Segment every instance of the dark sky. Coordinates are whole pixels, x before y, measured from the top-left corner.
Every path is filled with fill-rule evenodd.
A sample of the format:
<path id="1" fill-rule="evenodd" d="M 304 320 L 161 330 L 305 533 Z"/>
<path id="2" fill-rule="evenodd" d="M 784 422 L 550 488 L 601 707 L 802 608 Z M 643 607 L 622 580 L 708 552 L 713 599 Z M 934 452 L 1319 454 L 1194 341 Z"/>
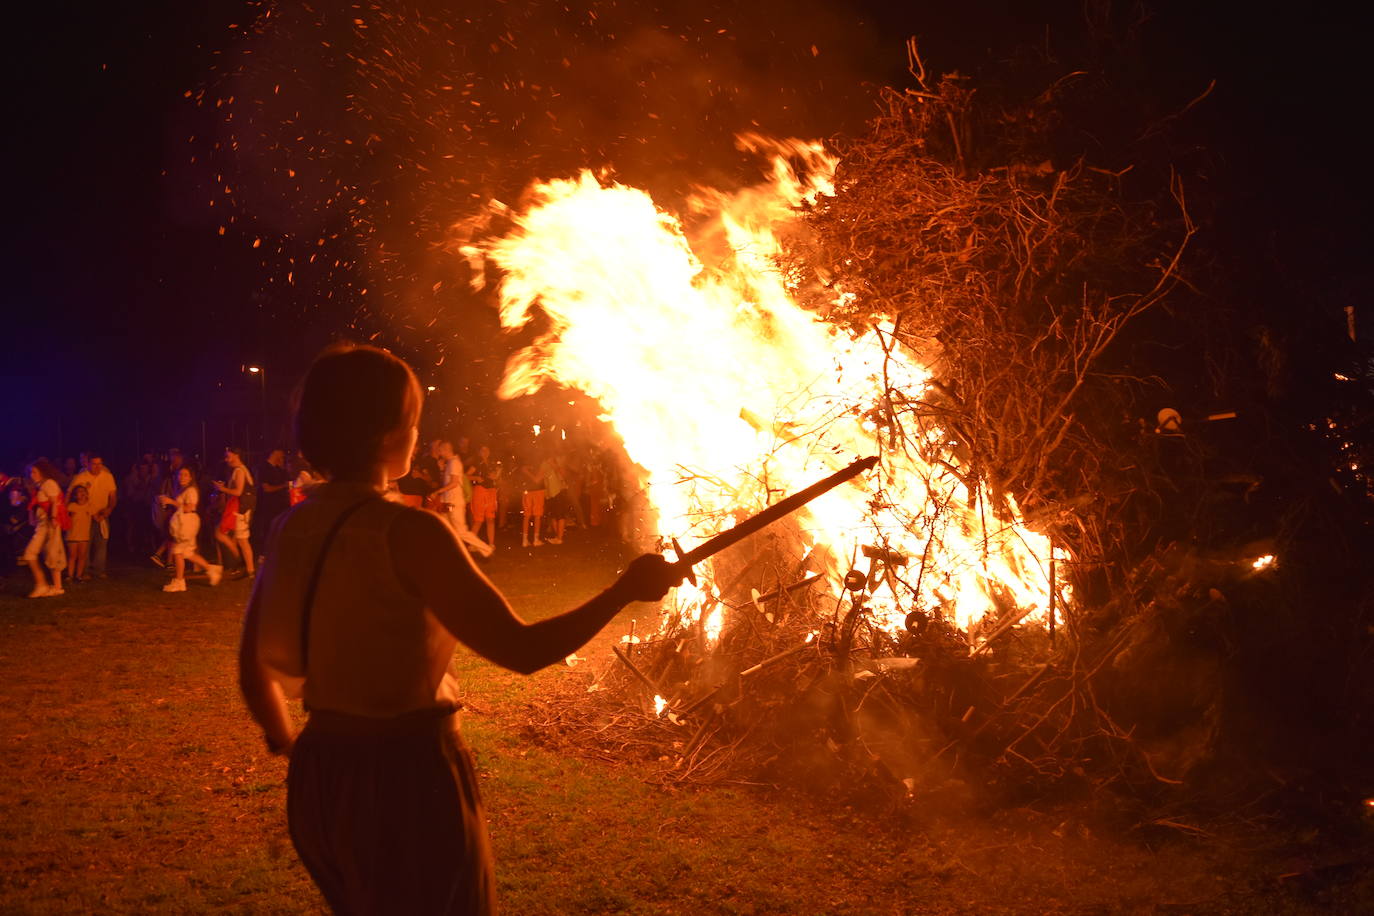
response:
<path id="1" fill-rule="evenodd" d="M 626 180 L 670 195 L 692 181 L 728 183 L 744 176 L 729 139 L 741 128 L 810 138 L 858 130 L 873 111 L 873 86 L 903 79 L 905 35 L 919 34 L 934 69 L 978 72 L 1023 43 L 1069 32 L 1082 4 L 812 2 L 456 2 L 263 4 L 214 0 L 200 3 L 32 3 L 9 13 L 4 102 L 8 191 L 4 215 L 7 419 L 0 426 L 0 463 L 93 445 L 119 456 L 198 438 L 201 418 L 211 423 L 211 438 L 244 437 L 227 418 L 257 416 L 263 391 L 241 366 L 264 364 L 277 427 L 284 393 L 315 349 L 341 333 L 394 346 L 452 398 L 480 400 L 502 363 L 483 335 L 494 319 L 458 290 L 445 228 L 490 194 L 510 199 L 530 180 L 608 164 Z M 1329 12 L 1290 13 L 1283 19 L 1168 2 L 1144 26 L 1162 111 L 1180 106 L 1216 77 L 1204 138 L 1225 148 L 1233 196 L 1245 213 L 1267 212 L 1278 230 L 1304 240 L 1294 269 L 1335 270 L 1359 254 L 1367 189 L 1355 97 L 1358 28 Z"/>

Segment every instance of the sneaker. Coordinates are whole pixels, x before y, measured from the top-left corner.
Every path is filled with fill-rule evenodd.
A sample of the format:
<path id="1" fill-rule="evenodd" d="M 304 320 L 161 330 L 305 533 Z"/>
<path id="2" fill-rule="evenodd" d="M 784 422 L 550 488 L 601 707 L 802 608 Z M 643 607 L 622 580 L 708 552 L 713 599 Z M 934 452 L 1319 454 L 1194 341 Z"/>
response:
<path id="1" fill-rule="evenodd" d="M 245 569 L 239 567 L 231 571 L 228 576 L 230 580 L 238 580 L 246 578 L 248 575 Z"/>
<path id="2" fill-rule="evenodd" d="M 543 546 L 544 543 L 545 542 L 537 538 L 531 543 L 533 547 Z"/>
<path id="3" fill-rule="evenodd" d="M 207 576 L 210 586 L 215 586 L 219 585 L 223 575 L 223 565 L 209 565 L 207 568 Z"/>
<path id="4" fill-rule="evenodd" d="M 47 591 L 42 597 L 53 597 L 60 596 L 65 594 L 65 590 L 59 586 L 60 587 L 49 587 Z"/>
<path id="5" fill-rule="evenodd" d="M 521 544 L 522 548 L 528 548 L 530 545 L 528 538 L 523 538 Z"/>
<path id="6" fill-rule="evenodd" d="M 149 558 L 156 566 L 163 568 L 167 568 L 167 563 L 160 555 L 155 553 L 150 555 Z"/>
<path id="7" fill-rule="evenodd" d="M 45 585 L 36 585 L 27 597 L 32 598 L 37 598 L 46 597 L 50 591 L 50 587 Z"/>
<path id="8" fill-rule="evenodd" d="M 563 543 L 563 539 L 559 538 L 548 538 L 547 541 L 548 544 L 556 545 L 560 545 Z"/>
<path id="9" fill-rule="evenodd" d="M 180 578 L 174 578 L 172 581 L 163 586 L 163 592 L 185 592 L 187 588 L 185 580 Z"/>

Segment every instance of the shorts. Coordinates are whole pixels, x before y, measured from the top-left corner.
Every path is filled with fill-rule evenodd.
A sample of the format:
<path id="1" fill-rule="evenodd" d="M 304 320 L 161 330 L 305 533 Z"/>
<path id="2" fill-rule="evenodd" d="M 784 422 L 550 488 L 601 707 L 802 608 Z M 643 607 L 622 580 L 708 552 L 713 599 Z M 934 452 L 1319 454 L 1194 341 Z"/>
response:
<path id="1" fill-rule="evenodd" d="M 174 542 L 171 551 L 173 556 L 188 556 L 197 552 L 197 545 L 196 541 L 200 526 L 200 519 L 197 513 L 185 513 L 178 511 L 172 517 L 169 523 L 169 533 Z"/>
<path id="2" fill-rule="evenodd" d="M 246 512 L 236 512 L 232 514 L 232 521 L 227 513 L 221 520 L 218 530 L 226 535 L 232 531 L 234 538 L 246 540 L 250 537 L 250 531 L 251 519 L 253 512 L 250 510 Z"/>
<path id="3" fill-rule="evenodd" d="M 546 490 L 541 489 L 537 490 L 525 491 L 522 498 L 522 511 L 525 515 L 532 516 L 540 516 L 544 515 L 545 495 Z"/>
<path id="4" fill-rule="evenodd" d="M 479 487 L 474 487 L 471 508 L 474 524 L 479 524 L 485 521 L 495 519 L 497 510 L 497 492 L 495 488 Z"/>
<path id="5" fill-rule="evenodd" d="M 39 521 L 23 555 L 24 562 L 36 561 L 41 555 L 46 566 L 53 570 L 66 569 L 67 560 L 61 533 L 50 521 L 44 519 Z"/>

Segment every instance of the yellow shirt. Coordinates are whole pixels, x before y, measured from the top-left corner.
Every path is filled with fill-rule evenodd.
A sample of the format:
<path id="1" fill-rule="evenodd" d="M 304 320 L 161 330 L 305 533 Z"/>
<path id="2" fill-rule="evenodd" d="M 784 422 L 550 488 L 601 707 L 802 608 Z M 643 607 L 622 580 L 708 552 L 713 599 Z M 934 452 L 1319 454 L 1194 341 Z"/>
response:
<path id="1" fill-rule="evenodd" d="M 75 475 L 68 486 L 67 493 L 71 504 L 70 495 L 76 486 L 84 486 L 88 489 L 90 511 L 94 514 L 106 509 L 112 496 L 116 494 L 117 486 L 113 474 L 106 468 L 102 468 L 101 473 L 96 476 L 86 469 Z"/>
<path id="2" fill-rule="evenodd" d="M 91 537 L 92 511 L 91 505 L 88 501 L 87 503 L 70 503 L 67 508 L 71 523 L 71 527 L 67 534 L 67 541 L 72 542 L 90 541 Z"/>

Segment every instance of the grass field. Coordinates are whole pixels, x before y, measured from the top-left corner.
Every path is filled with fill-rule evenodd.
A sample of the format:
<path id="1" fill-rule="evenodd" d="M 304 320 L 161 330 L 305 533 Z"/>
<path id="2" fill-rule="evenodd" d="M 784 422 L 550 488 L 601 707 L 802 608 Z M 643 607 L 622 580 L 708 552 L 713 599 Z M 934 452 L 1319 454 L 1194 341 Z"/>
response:
<path id="1" fill-rule="evenodd" d="M 737 787 L 668 791 L 654 784 L 651 765 L 576 753 L 576 736 L 553 743 L 530 740 L 529 703 L 550 693 L 574 694 L 609 657 L 609 645 L 636 616 L 645 627 L 653 609 L 631 608 L 583 652 L 589 661 L 520 678 L 460 651 L 453 664 L 469 702 L 463 726 L 481 772 L 497 861 L 502 911 L 512 914 L 1285 913 L 1356 912 L 1371 889 L 1367 869 L 1332 880 L 1314 866 L 1325 837 L 1282 835 L 1256 827 L 1136 830 L 1104 827 L 1085 814 L 1036 805 L 953 819 L 922 811 L 919 802 L 900 812 L 856 812 L 831 799 L 788 790 Z M 284 761 L 268 756 L 236 693 L 235 652 L 246 582 L 165 595 L 156 569 L 116 568 L 110 581 L 71 589 L 65 598 L 26 600 L 27 576 L 10 575 L 0 600 L 0 913 L 168 912 L 317 912 L 323 903 L 294 856 L 284 824 Z M 608 581 L 621 559 L 613 551 L 574 544 L 499 554 L 487 568 L 524 617 L 539 618 L 587 597 Z"/>

